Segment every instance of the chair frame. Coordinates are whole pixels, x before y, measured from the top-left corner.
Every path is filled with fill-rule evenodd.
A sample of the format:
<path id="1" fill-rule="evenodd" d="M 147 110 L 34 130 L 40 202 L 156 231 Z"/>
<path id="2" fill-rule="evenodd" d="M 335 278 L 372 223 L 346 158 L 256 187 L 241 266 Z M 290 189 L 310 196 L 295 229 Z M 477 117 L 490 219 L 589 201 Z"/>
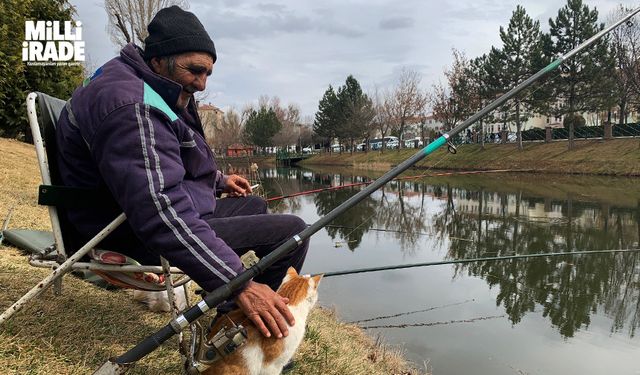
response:
<path id="1" fill-rule="evenodd" d="M 186 275 L 177 284 L 173 282 L 172 274 L 185 274 L 180 269 L 170 266 L 167 260 L 161 257 L 161 266 L 113 265 L 79 262 L 90 250 L 94 248 L 108 235 L 127 219 L 123 212 L 85 244 L 76 252 L 68 257 L 66 252 L 57 207 L 48 205 L 49 216 L 55 241 L 50 253 L 39 256 L 32 256 L 29 263 L 33 266 L 53 269 L 52 273 L 47 276 L 0 315 L 0 325 L 7 320 L 33 299 L 37 297 L 53 284 L 54 288 L 54 293 L 58 295 L 62 292 L 62 278 L 67 273 L 76 270 L 94 270 L 110 272 L 144 272 L 163 273 L 165 277 L 165 288 L 153 289 L 167 291 L 173 319 L 177 316 L 179 312 L 174 298 L 174 288 L 181 286 L 185 287 L 185 295 L 187 299 L 187 305 L 191 305 L 188 296 L 187 283 L 190 279 Z M 26 102 L 28 119 L 33 138 L 42 179 L 43 186 L 51 186 L 52 182 L 46 150 L 37 116 L 36 101 L 39 93 L 33 92 L 28 94 Z M 55 260 L 44 259 L 54 251 L 58 254 Z"/>

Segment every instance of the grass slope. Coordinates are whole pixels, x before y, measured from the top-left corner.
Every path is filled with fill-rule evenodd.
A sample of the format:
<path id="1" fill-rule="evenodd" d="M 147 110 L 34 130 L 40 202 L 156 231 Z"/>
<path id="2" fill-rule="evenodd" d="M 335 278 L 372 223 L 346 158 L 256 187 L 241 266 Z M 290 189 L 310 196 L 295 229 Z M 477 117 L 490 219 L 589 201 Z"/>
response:
<path id="1" fill-rule="evenodd" d="M 134 302 L 127 292 L 122 290 L 106 291 L 71 276 L 66 276 L 63 285 L 63 294 L 55 297 L 50 289 L 30 304 L 0 328 L 0 374 L 90 374 L 109 358 L 121 354 L 167 323 L 170 318 L 169 314 L 157 314 L 149 312 L 140 304 Z M 290 374 L 415 374 L 397 350 L 387 348 L 372 339 L 355 326 L 341 323 L 330 310 L 316 308 L 311 316 L 306 337 L 297 355 L 298 365 Z M 49 229 L 47 209 L 36 205 L 36 191 L 40 178 L 33 146 L 7 139 L 0 139 L 0 218 L 4 218 L 11 207 L 15 206 L 9 228 Z M 29 267 L 27 257 L 14 248 L 4 244 L 0 249 L 0 309 L 4 310 L 49 273 L 46 269 Z M 129 374 L 181 374 L 181 361 L 177 349 L 176 340 L 172 339 L 137 364 Z"/>
<path id="2" fill-rule="evenodd" d="M 551 173 L 592 174 L 603 175 L 636 176 L 640 175 L 640 139 L 617 139 L 605 141 L 597 140 L 577 140 L 575 149 L 568 151 L 566 142 L 536 143 L 526 143 L 523 150 L 519 151 L 514 144 L 487 144 L 483 150 L 479 145 L 459 145 L 457 154 L 450 154 L 442 147 L 417 165 L 421 168 L 459 169 L 473 170 L 500 169 L 526 170 Z M 416 149 L 406 149 L 402 150 L 387 150 L 383 153 L 377 151 L 365 153 L 359 152 L 352 155 L 347 153 L 319 154 L 301 163 L 311 165 L 340 165 L 351 166 L 361 169 L 386 169 L 405 160 L 415 153 Z"/>

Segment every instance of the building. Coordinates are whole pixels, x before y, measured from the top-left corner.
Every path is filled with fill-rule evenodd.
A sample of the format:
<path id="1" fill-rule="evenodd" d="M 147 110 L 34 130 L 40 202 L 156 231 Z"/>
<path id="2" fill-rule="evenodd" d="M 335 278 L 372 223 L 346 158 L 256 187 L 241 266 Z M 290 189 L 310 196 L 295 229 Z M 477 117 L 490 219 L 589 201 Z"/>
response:
<path id="1" fill-rule="evenodd" d="M 208 141 L 214 139 L 216 131 L 220 129 L 219 127 L 222 122 L 224 114 L 222 110 L 215 106 L 211 104 L 204 104 L 198 103 L 198 112 L 202 121 L 203 129 L 205 137 Z"/>
<path id="2" fill-rule="evenodd" d="M 254 154 L 254 147 L 252 146 L 248 146 L 240 144 L 233 144 L 228 147 L 226 151 L 226 156 L 231 157 L 238 157 L 253 156 Z"/>

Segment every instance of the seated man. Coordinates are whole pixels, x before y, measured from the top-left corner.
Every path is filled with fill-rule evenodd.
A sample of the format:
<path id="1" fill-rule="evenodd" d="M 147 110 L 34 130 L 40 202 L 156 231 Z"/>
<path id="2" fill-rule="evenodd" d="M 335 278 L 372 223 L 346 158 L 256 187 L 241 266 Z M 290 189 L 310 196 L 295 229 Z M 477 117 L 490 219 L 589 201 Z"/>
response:
<path id="1" fill-rule="evenodd" d="M 128 220 L 103 241 L 100 246 L 121 252 L 145 264 L 159 264 L 159 254 L 184 271 L 204 289 L 210 292 L 244 271 L 238 255 L 253 249 L 261 258 L 304 229 L 306 225 L 300 218 L 290 215 L 266 214 L 266 203 L 258 197 L 250 196 L 251 190 L 248 180 L 236 175 L 225 176 L 217 167 L 212 152 L 205 141 L 193 94 L 203 90 L 217 57 L 214 43 L 194 14 L 173 6 L 159 11 L 149 25 L 144 51 L 132 44 L 125 46 L 117 57 L 106 63 L 77 89 L 61 114 L 57 131 L 58 161 L 61 178 L 65 185 L 106 190 L 114 199 L 118 207 L 68 210 L 67 216 L 81 240 L 88 240 L 123 210 Z M 244 287 L 233 299 L 265 336 L 287 336 L 287 325 L 295 323 L 284 299 L 275 293 L 289 266 L 301 270 L 309 242 L 305 242 Z M 216 193 L 227 192 L 233 197 L 216 200 Z"/>

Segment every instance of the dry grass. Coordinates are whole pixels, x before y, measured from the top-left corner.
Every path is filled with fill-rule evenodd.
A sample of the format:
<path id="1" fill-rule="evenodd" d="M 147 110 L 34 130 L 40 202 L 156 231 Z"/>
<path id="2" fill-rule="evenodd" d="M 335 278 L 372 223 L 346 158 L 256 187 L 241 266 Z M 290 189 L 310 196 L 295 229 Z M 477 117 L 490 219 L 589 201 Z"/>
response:
<path id="1" fill-rule="evenodd" d="M 168 314 L 151 313 L 137 303 L 124 290 L 106 291 L 71 276 L 66 276 L 63 286 L 63 295 L 56 296 L 49 290 L 0 327 L 0 374 L 91 374 L 108 358 L 122 353 L 167 323 L 170 318 Z M 316 308 L 312 313 L 306 338 L 297 356 L 297 366 L 290 374 L 400 374 L 415 373 L 397 350 L 393 350 L 372 339 L 357 327 L 340 323 L 330 311 Z M 47 210 L 36 204 L 36 189 L 40 180 L 33 146 L 0 138 L 0 218 L 4 218 L 10 207 L 16 205 L 9 227 L 16 228 L 49 229 Z M 48 274 L 47 270 L 28 266 L 26 257 L 14 248 L 3 245 L 0 249 L 0 307 L 2 311 Z M 181 363 L 174 338 L 137 364 L 130 374 L 181 374 Z"/>
<path id="2" fill-rule="evenodd" d="M 399 349 L 384 345 L 380 338 L 374 340 L 355 325 L 340 323 L 333 312 L 329 310 L 317 308 L 312 312 L 303 343 L 297 355 L 298 364 L 292 373 L 299 374 L 333 374 L 337 375 L 350 374 L 419 374 L 417 370 L 409 368 Z"/>

